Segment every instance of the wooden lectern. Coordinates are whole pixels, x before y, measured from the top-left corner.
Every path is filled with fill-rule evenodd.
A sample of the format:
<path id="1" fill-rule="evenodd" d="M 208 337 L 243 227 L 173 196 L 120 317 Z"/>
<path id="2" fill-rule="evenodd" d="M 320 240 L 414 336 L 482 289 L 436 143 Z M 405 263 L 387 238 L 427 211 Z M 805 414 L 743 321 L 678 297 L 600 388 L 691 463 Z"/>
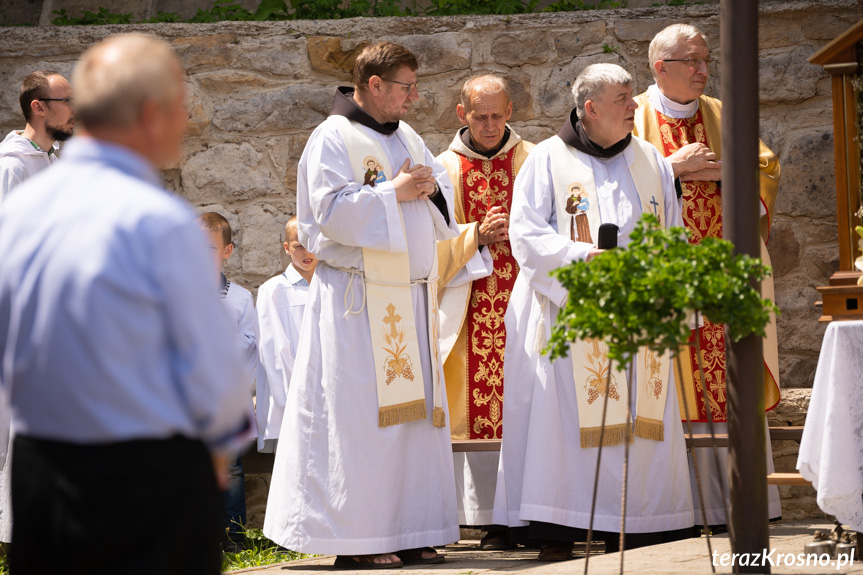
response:
<path id="1" fill-rule="evenodd" d="M 856 270 L 854 263 L 861 254 L 859 239 L 855 229 L 863 220 L 861 191 L 861 146 L 863 142 L 863 114 L 859 113 L 863 105 L 863 19 L 808 59 L 810 63 L 821 65 L 831 75 L 832 83 L 836 182 L 839 254 L 840 270 L 832 275 L 827 286 L 817 288 L 823 299 L 823 314 L 819 321 L 847 320 L 852 319 L 863 320 L 863 285 L 856 284 L 862 273 Z"/>

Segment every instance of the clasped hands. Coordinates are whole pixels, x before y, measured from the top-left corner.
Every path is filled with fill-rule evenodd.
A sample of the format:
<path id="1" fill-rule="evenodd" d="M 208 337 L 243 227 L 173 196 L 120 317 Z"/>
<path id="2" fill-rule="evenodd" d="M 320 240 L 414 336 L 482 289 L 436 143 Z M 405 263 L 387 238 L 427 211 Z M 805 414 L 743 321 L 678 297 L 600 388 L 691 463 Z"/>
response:
<path id="1" fill-rule="evenodd" d="M 683 146 L 676 152 L 669 157 L 674 173 L 674 177 L 684 181 L 719 181 L 721 177 L 721 162 L 716 161 L 716 155 L 704 143 L 694 143 Z"/>
<path id="2" fill-rule="evenodd" d="M 422 199 L 427 199 L 435 193 L 436 182 L 432 174 L 432 168 L 421 164 L 416 164 L 411 168 L 409 157 L 401 166 L 393 179 L 393 183 L 396 193 L 397 201 L 401 202 L 412 201 Z"/>

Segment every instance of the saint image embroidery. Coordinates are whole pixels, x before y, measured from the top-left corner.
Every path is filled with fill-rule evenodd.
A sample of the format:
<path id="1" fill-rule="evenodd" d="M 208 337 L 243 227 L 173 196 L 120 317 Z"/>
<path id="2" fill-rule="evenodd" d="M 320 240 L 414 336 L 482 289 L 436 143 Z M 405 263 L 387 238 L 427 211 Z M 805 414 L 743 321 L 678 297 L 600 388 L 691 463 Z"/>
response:
<path id="1" fill-rule="evenodd" d="M 587 215 L 590 206 L 584 186 L 578 182 L 568 185 L 567 192 L 566 212 L 572 215 L 571 226 L 571 240 L 580 242 L 593 243 L 591 237 Z"/>
<path id="2" fill-rule="evenodd" d="M 585 386 L 588 390 L 588 397 L 587 401 L 589 405 L 608 392 L 610 399 L 620 400 L 616 387 L 616 378 L 614 372 L 610 376 L 610 382 L 608 372 L 610 365 L 607 355 L 607 346 L 598 339 L 589 339 L 584 341 L 584 351 L 588 364 L 587 369 L 591 374 L 585 382 Z"/>
<path id="3" fill-rule="evenodd" d="M 402 317 L 396 313 L 396 308 L 391 302 L 386 308 L 387 314 L 382 321 L 384 323 L 383 334 L 386 345 L 383 349 L 388 353 L 385 364 L 386 376 L 386 385 L 391 384 L 398 376 L 410 381 L 414 381 L 414 375 L 412 369 L 412 360 L 405 352 L 406 348 L 405 339 L 405 329 L 401 322 Z"/>
<path id="4" fill-rule="evenodd" d="M 365 171 L 363 185 L 368 185 L 372 187 L 381 182 L 386 181 L 386 177 L 383 171 L 383 167 L 374 156 L 368 156 L 363 159 L 363 163 L 366 168 Z"/>

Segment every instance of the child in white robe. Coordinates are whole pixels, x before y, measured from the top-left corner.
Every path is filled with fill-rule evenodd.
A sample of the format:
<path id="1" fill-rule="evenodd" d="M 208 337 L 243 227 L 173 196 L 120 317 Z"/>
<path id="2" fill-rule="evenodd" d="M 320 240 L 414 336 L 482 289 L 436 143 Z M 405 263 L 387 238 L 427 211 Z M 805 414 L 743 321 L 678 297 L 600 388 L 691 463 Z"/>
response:
<path id="1" fill-rule="evenodd" d="M 249 411 L 253 411 L 252 395 L 259 370 L 258 359 L 258 345 L 259 335 L 258 320 L 251 293 L 246 289 L 227 280 L 222 271 L 223 266 L 233 253 L 232 229 L 228 221 L 220 213 L 208 212 L 201 215 L 198 219 L 200 226 L 207 232 L 209 245 L 215 259 L 215 264 L 220 276 L 220 295 L 237 330 L 233 335 L 244 362 L 245 383 L 249 386 Z M 234 550 L 244 542 L 242 527 L 246 521 L 246 514 L 244 480 L 244 472 L 241 452 L 228 468 L 228 487 L 224 494 L 224 516 L 223 524 L 227 532 L 226 548 Z"/>
<path id="2" fill-rule="evenodd" d="M 266 374 L 266 378 L 259 378 L 256 400 L 256 416 L 258 428 L 258 452 L 272 453 L 276 449 L 295 357 L 308 294 L 308 289 L 318 262 L 317 258 L 298 241 L 297 216 L 292 216 L 285 226 L 285 240 L 282 247 L 292 260 L 285 271 L 262 284 L 258 291 L 257 310 L 260 329 L 259 352 L 260 363 Z"/>

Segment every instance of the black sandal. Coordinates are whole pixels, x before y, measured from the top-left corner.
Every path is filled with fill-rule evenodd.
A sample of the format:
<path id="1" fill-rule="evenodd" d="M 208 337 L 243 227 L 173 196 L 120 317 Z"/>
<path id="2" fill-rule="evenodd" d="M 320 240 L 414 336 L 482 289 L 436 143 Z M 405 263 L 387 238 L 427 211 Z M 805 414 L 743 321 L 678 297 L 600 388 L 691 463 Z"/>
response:
<path id="1" fill-rule="evenodd" d="M 399 551 L 395 553 L 402 561 L 403 565 L 426 565 L 443 563 L 445 561 L 445 557 L 430 547 L 424 547 Z M 436 553 L 435 557 L 428 558 L 424 558 L 422 554 L 426 551 L 431 551 Z"/>
<path id="2" fill-rule="evenodd" d="M 402 561 L 383 563 L 377 563 L 373 560 L 382 554 L 372 554 L 368 555 L 361 555 L 349 556 L 341 555 L 337 556 L 333 567 L 344 569 L 363 570 L 397 569 L 403 566 Z"/>

